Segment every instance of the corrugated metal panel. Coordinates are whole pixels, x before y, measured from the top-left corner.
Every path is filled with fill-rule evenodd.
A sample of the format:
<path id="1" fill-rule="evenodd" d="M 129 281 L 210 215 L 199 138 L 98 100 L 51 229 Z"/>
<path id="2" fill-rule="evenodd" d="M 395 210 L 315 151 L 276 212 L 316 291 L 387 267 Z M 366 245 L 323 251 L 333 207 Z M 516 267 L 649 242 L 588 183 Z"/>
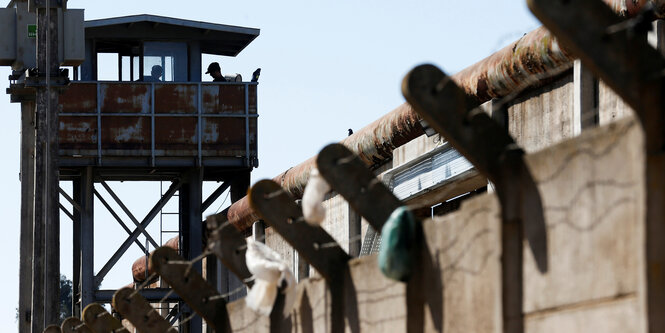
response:
<path id="1" fill-rule="evenodd" d="M 432 167 L 432 159 L 428 158 L 419 162 L 416 164 L 393 176 L 391 183 L 391 189 L 397 198 L 402 199 L 406 198 L 424 189 L 432 186 L 432 179 L 431 175 Z"/>
<path id="2" fill-rule="evenodd" d="M 435 185 L 452 178 L 473 168 L 473 165 L 467 160 L 457 151 L 453 149 L 451 149 L 434 156 L 432 164 L 432 178 L 434 185 Z"/>

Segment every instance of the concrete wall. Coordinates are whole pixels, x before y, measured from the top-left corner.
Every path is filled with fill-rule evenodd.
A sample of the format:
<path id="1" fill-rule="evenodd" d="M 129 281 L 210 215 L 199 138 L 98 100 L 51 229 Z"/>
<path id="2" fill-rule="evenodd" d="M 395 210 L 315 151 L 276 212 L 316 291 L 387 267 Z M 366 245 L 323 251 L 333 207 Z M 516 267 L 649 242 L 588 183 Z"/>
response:
<path id="1" fill-rule="evenodd" d="M 580 118 L 589 114 L 594 115 L 600 125 L 609 124 L 632 114 L 632 110 L 605 84 L 596 82 L 596 88 L 579 92 L 574 80 L 575 75 L 572 70 L 548 85 L 525 92 L 508 104 L 508 121 L 509 131 L 518 144 L 527 152 L 536 152 L 552 145 L 573 137 L 579 134 L 585 120 Z M 351 230 L 353 211 L 342 197 L 333 194 L 327 198 L 324 204 L 327 210 L 326 220 L 321 225 L 348 253 L 350 242 L 358 241 L 354 238 L 355 232 Z M 461 194 L 480 188 L 486 184 L 485 177 L 476 173 L 470 173 L 410 200 L 407 205 L 417 208 L 431 206 Z M 394 150 L 392 162 L 375 171 L 379 178 L 392 170 L 399 168 L 444 144 L 445 140 L 439 134 L 429 137 L 423 135 Z M 266 234 L 266 241 L 291 263 L 295 261 L 293 249 L 279 237 L 272 239 L 272 234 L 269 230 Z M 582 111 L 576 103 L 595 106 L 594 110 Z M 368 226 L 364 220 L 361 224 L 361 239 L 364 239 Z M 490 114 L 493 102 L 487 102 L 481 106 Z M 578 100 L 574 98 L 576 94 L 580 96 Z M 585 115 L 576 114 L 584 111 Z"/>
<path id="2" fill-rule="evenodd" d="M 644 224 L 645 218 L 645 189 L 643 143 L 642 133 L 636 121 L 628 117 L 609 125 L 583 132 L 580 136 L 526 156 L 527 162 L 541 194 L 546 226 L 548 269 L 542 274 L 536 267 L 528 245 L 524 244 L 523 318 L 527 332 L 646 332 Z M 378 270 L 375 256 L 359 258 L 349 262 L 349 273 L 345 284 L 343 306 L 346 332 L 400 332 L 415 328 L 428 332 L 499 332 L 503 331 L 501 264 L 501 231 L 500 208 L 494 193 L 487 193 L 464 202 L 460 210 L 444 216 L 424 221 L 425 247 L 421 255 L 423 262 L 410 285 L 386 279 Z M 293 332 L 330 332 L 334 304 L 325 282 L 320 278 L 310 278 L 299 283 L 296 306 L 281 328 Z M 267 331 L 266 318 L 259 318 L 243 306 L 242 300 L 228 305 L 234 331 Z"/>
<path id="3" fill-rule="evenodd" d="M 393 152 L 393 169 L 401 166 L 444 144 L 446 140 L 438 134 L 436 134 L 430 137 L 423 135 L 397 148 Z"/>
<path id="4" fill-rule="evenodd" d="M 532 152 L 542 149 L 560 141 L 574 136 L 573 76 L 569 73 L 550 85 L 526 93 L 511 103 L 508 109 L 509 123 L 509 131 L 517 143 L 527 152 Z"/>
<path id="5" fill-rule="evenodd" d="M 599 121 L 600 125 L 604 125 L 620 119 L 626 116 L 634 114 L 634 111 L 608 86 L 601 81 L 599 84 L 598 92 L 599 96 L 598 98 L 599 102 L 598 109 L 599 107 Z"/>
<path id="6" fill-rule="evenodd" d="M 526 317 L 527 331 L 539 332 L 561 331 L 561 327 L 574 327 L 578 332 L 591 331 L 616 332 L 645 332 L 645 250 L 644 246 L 645 190 L 643 135 L 639 125 L 632 116 L 604 127 L 585 132 L 577 139 L 565 142 L 527 157 L 533 175 L 539 186 L 545 210 L 550 267 L 547 274 L 539 274 L 529 251 L 525 246 L 524 285 L 524 308 Z"/>

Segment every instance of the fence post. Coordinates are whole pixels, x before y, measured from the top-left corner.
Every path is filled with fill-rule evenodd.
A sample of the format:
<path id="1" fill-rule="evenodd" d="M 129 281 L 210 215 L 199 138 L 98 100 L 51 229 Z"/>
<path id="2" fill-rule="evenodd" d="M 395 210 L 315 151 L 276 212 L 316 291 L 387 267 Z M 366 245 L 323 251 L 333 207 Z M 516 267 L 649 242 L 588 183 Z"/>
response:
<path id="1" fill-rule="evenodd" d="M 64 320 L 61 326 L 62 333 L 93 333 L 93 331 L 84 323 L 78 318 L 74 317 L 71 317 Z"/>
<path id="2" fill-rule="evenodd" d="M 109 313 L 98 303 L 92 303 L 85 307 L 82 316 L 84 321 L 89 328 L 96 333 L 112 333 L 124 328 L 121 322 Z"/>
<path id="3" fill-rule="evenodd" d="M 121 314 L 126 319 L 130 322 L 142 333 L 155 333 L 178 332 L 167 320 L 162 317 L 157 310 L 153 307 L 135 290 L 131 288 L 123 288 L 116 291 L 113 297 L 112 304 L 113 308 Z"/>
<path id="4" fill-rule="evenodd" d="M 522 248 L 522 240 L 525 235 L 541 273 L 547 271 L 547 239 L 541 199 L 535 183 L 523 158 L 524 153 L 514 141 L 505 128 L 495 121 L 486 113 L 471 102 L 462 89 L 457 86 L 447 75 L 433 65 L 423 65 L 415 68 L 404 78 L 402 86 L 403 94 L 416 111 L 481 173 L 495 184 L 502 210 L 502 300 L 504 332 L 524 332 L 522 295 L 523 291 L 522 274 L 523 257 Z"/>
<path id="5" fill-rule="evenodd" d="M 264 221 L 278 233 L 309 263 L 325 278 L 330 288 L 331 300 L 331 332 L 344 332 L 344 281 L 348 274 L 348 267 L 347 263 L 351 258 L 327 232 L 318 226 L 311 225 L 305 222 L 300 207 L 295 203 L 295 199 L 288 194 L 280 185 L 271 180 L 261 180 L 250 189 L 249 195 L 251 207 L 261 216 Z"/>
<path id="6" fill-rule="evenodd" d="M 231 328 L 225 300 L 219 294 L 214 287 L 210 286 L 203 278 L 193 267 L 192 262 L 186 261 L 173 249 L 165 247 L 160 247 L 151 254 L 149 261 L 155 272 L 162 277 L 181 298 L 185 302 L 211 326 L 218 332 L 230 332 Z"/>
<path id="7" fill-rule="evenodd" d="M 219 223 L 218 221 L 219 215 L 210 215 L 206 220 L 208 229 L 211 230 L 208 239 L 208 247 L 223 264 L 249 287 L 254 283 L 250 279 L 251 275 L 245 263 L 246 241 L 242 234 L 231 224 L 227 222 Z"/>

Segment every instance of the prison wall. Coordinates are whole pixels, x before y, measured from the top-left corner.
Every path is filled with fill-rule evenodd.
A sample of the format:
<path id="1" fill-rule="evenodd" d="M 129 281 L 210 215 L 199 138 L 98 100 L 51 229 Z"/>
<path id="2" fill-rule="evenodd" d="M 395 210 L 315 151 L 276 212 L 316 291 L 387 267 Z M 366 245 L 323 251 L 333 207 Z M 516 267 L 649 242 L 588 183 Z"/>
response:
<path id="1" fill-rule="evenodd" d="M 643 136 L 640 126 L 630 115 L 613 123 L 584 132 L 580 135 L 526 156 L 526 160 L 541 195 L 545 218 L 547 271 L 541 272 L 537 267 L 528 242 L 524 241 L 523 278 L 523 318 L 526 332 L 646 332 L 645 289 L 645 192 Z M 345 282 L 343 307 L 346 332 L 404 331 L 415 326 L 427 332 L 503 332 L 501 264 L 501 224 L 499 203 L 494 193 L 487 193 L 464 202 L 458 211 L 422 221 L 425 238 L 418 273 L 410 285 L 385 278 L 378 269 L 376 254 L 355 259 L 348 263 L 349 274 Z M 334 304 L 325 280 L 319 277 L 300 280 L 296 305 L 289 317 L 280 324 L 286 332 L 330 332 Z M 228 305 L 234 331 L 268 332 L 267 318 L 258 318 L 241 300 Z M 426 292 L 417 292 L 418 285 Z"/>
<path id="2" fill-rule="evenodd" d="M 592 88 L 583 91 L 575 81 L 575 71 L 587 69 L 571 68 L 543 86 L 529 88 L 508 99 L 497 99 L 484 103 L 481 107 L 490 114 L 497 103 L 507 105 L 507 125 L 510 133 L 516 142 L 528 153 L 536 152 L 579 135 L 582 131 L 601 125 L 606 125 L 632 115 L 632 110 L 602 81 L 592 78 Z M 363 219 L 358 230 L 355 213 L 345 200 L 333 192 L 324 203 L 328 213 L 322 227 L 348 252 L 354 256 L 358 255 L 357 249 L 365 238 L 369 226 Z M 431 187 L 418 195 L 403 201 L 413 209 L 427 208 L 463 194 L 483 187 L 488 184 L 486 179 L 474 170 Z M 425 155 L 442 149 L 447 143 L 438 133 L 432 136 L 423 135 L 395 149 L 391 160 L 374 172 L 390 188 L 390 176 L 398 170 L 407 168 Z M 297 255 L 289 245 L 275 233 L 267 231 L 266 242 L 295 266 L 298 260 Z M 582 110 L 586 106 L 592 110 Z M 581 96 L 577 101 L 575 95 Z"/>
<path id="3" fill-rule="evenodd" d="M 541 88 L 527 91 L 511 102 L 508 108 L 509 131 L 517 143 L 527 152 L 537 151 L 560 141 L 574 136 L 574 103 L 573 98 L 574 94 L 573 73 L 568 73 L 551 84 Z"/>

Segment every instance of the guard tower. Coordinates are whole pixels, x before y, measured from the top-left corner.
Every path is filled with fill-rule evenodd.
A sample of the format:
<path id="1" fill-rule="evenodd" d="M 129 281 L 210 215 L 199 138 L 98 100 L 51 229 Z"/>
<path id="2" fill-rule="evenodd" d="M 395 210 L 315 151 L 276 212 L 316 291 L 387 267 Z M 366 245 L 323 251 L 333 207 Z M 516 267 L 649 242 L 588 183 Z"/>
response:
<path id="1" fill-rule="evenodd" d="M 249 185 L 251 169 L 258 166 L 257 149 L 257 82 L 201 83 L 201 54 L 236 56 L 260 34 L 257 29 L 147 15 L 85 21 L 85 61 L 73 70 L 75 79 L 59 97 L 59 161 L 60 179 L 73 182 L 73 198 L 67 198 L 75 208 L 70 215 L 74 222 L 74 308 L 75 314 L 91 302 L 110 302 L 114 290 L 97 290 L 106 275 L 132 245 L 148 251 L 137 238 L 145 236 L 152 249 L 160 245 L 145 230 L 172 196 L 177 195 L 179 204 L 179 233 L 178 246 L 184 257 L 191 259 L 201 254 L 203 233 L 202 212 L 223 192 L 230 187 L 232 202 L 244 196 Z M 97 273 L 94 269 L 94 228 L 102 221 L 95 221 L 93 210 L 106 207 L 93 207 L 95 195 L 110 210 L 98 192 L 102 187 L 133 221 L 124 221 L 127 238 Z M 157 202 L 146 202 L 153 207 L 145 217 L 134 217 L 106 183 L 112 181 L 165 181 L 171 184 Z M 208 198 L 202 198 L 202 181 L 222 181 L 221 186 Z M 157 288 L 143 294 L 148 300 L 157 301 L 167 294 L 167 290 Z M 117 61 L 111 65 L 98 63 L 99 55 L 104 53 L 117 54 Z M 151 81 L 147 78 L 156 64 L 164 70 L 160 81 Z M 118 75 L 114 81 L 98 81 L 101 71 L 109 71 Z M 191 332 L 201 332 L 201 320 L 191 320 Z M 120 224 L 124 223 L 112 212 Z M 195 268 L 201 270 L 200 262 Z"/>

